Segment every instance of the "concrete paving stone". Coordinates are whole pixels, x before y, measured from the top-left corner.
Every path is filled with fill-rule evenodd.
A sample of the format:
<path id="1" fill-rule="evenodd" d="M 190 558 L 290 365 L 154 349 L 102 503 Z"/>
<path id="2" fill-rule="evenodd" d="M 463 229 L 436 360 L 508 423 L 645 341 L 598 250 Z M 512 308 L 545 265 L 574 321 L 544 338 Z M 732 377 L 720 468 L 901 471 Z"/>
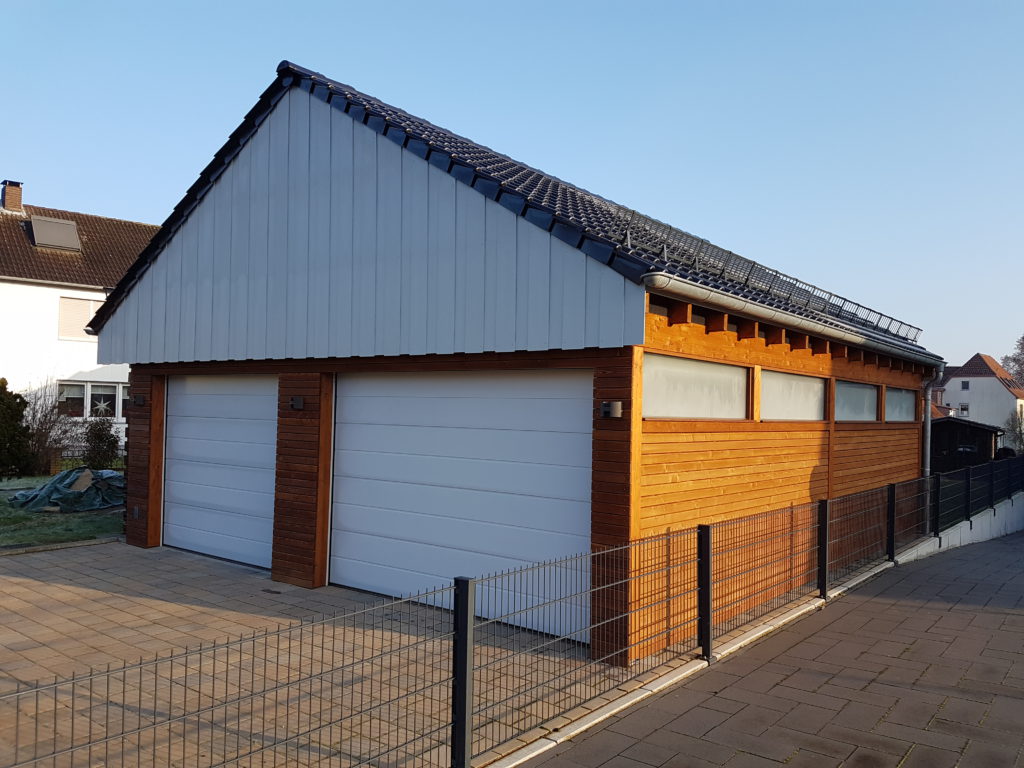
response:
<path id="1" fill-rule="evenodd" d="M 889 708 L 852 700 L 838 713 L 832 713 L 831 723 L 856 730 L 869 731 L 874 728 L 886 714 Z"/>
<path id="2" fill-rule="evenodd" d="M 734 683 L 736 687 L 762 693 L 766 692 L 787 678 L 787 676 L 780 673 L 761 670 L 756 670 L 737 679 Z"/>
<path id="3" fill-rule="evenodd" d="M 830 673 L 811 669 L 802 669 L 794 673 L 785 679 L 782 683 L 785 687 L 794 688 L 805 691 L 812 692 L 816 691 L 823 685 L 829 682 L 834 675 Z"/>
<path id="4" fill-rule="evenodd" d="M 733 714 L 745 708 L 747 704 L 742 702 L 720 696 L 712 696 L 700 706 L 728 714 Z"/>
<path id="5" fill-rule="evenodd" d="M 709 730 L 703 737 L 707 740 L 731 748 L 736 751 L 745 752 L 778 761 L 784 761 L 796 751 L 798 745 L 794 742 L 785 740 L 778 735 L 773 733 L 771 728 L 766 734 L 757 736 L 727 728 L 723 726 Z"/>
<path id="6" fill-rule="evenodd" d="M 849 728 L 832 723 L 825 726 L 819 731 L 818 735 L 841 742 L 853 744 L 900 757 L 905 756 L 913 745 L 903 740 L 877 734 L 876 732 Z"/>
<path id="7" fill-rule="evenodd" d="M 882 722 L 874 729 L 876 733 L 917 744 L 921 744 L 960 753 L 966 744 L 966 739 L 955 735 L 917 728 L 894 723 Z"/>
<path id="8" fill-rule="evenodd" d="M 799 702 L 786 698 L 781 698 L 731 686 L 718 693 L 718 697 L 726 698 L 745 703 L 776 710 L 782 712 L 787 712 L 798 706 Z"/>
<path id="9" fill-rule="evenodd" d="M 798 703 L 805 703 L 820 707 L 839 711 L 849 699 L 815 693 L 782 685 L 774 686 L 767 694 L 771 696 L 788 699 Z"/>
<path id="10" fill-rule="evenodd" d="M 901 758 L 896 756 L 862 747 L 858 747 L 843 763 L 843 768 L 886 768 L 899 766 Z"/>
<path id="11" fill-rule="evenodd" d="M 737 753 L 724 764 L 724 768 L 763 768 L 776 767 L 779 765 L 778 761 L 747 753 Z"/>
<path id="12" fill-rule="evenodd" d="M 926 744 L 914 744 L 913 748 L 900 765 L 900 768 L 954 768 L 961 758 L 961 753 L 938 749 Z M 988 768 L 996 768 L 995 765 Z"/>
<path id="13" fill-rule="evenodd" d="M 973 741 L 967 746 L 956 768 L 994 768 L 998 766 L 1012 766 L 1021 756 L 1022 752 L 1019 748 L 980 741 Z"/>
<path id="14" fill-rule="evenodd" d="M 717 726 L 729 719 L 729 714 L 700 707 L 692 709 L 667 723 L 665 727 L 669 730 L 691 736 L 703 736 Z"/>
<path id="15" fill-rule="evenodd" d="M 661 730 L 653 733 L 645 739 L 645 743 L 649 743 L 675 751 L 677 755 L 664 763 L 662 768 L 686 768 L 692 760 L 700 760 L 711 764 L 720 765 L 736 753 L 732 748 L 699 738 L 667 730 Z"/>
<path id="16" fill-rule="evenodd" d="M 675 714 L 661 710 L 644 708 L 639 710 L 630 710 L 607 727 L 608 730 L 634 738 L 641 739 L 677 718 Z"/>
<path id="17" fill-rule="evenodd" d="M 783 717 L 783 713 L 773 710 L 748 705 L 744 708 L 730 717 L 726 722 L 724 727 L 750 734 L 757 735 L 761 734 Z"/>
<path id="18" fill-rule="evenodd" d="M 623 751 L 622 756 L 649 766 L 661 766 L 677 755 L 678 751 L 673 749 L 661 746 L 644 741 L 641 741 Z"/>
<path id="19" fill-rule="evenodd" d="M 1018 749 L 1024 742 L 1024 736 L 1019 733 L 1015 733 L 1001 729 L 967 724 L 936 718 L 928 728 L 948 735 L 961 736 L 972 741 L 983 741 L 987 743 L 1010 746 Z"/>
<path id="20" fill-rule="evenodd" d="M 805 704 L 798 704 L 795 708 L 777 720 L 779 726 L 811 733 L 818 733 L 820 729 L 844 712 L 852 704 L 848 704 L 838 714 L 833 710 Z"/>
<path id="21" fill-rule="evenodd" d="M 940 702 L 938 705 L 913 699 L 902 699 L 884 716 L 885 722 L 899 724 L 919 728 L 927 728 L 929 724 L 937 714 L 944 702 Z"/>

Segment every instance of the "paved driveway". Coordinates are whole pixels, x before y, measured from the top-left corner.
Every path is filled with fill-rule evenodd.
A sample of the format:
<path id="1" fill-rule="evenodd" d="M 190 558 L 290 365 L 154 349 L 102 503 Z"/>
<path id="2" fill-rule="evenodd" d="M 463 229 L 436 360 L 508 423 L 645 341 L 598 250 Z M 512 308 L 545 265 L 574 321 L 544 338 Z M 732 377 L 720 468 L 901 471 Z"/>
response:
<path id="1" fill-rule="evenodd" d="M 317 614 L 329 614 L 379 601 L 379 598 L 336 587 L 309 590 L 271 581 L 266 571 L 167 548 L 145 550 L 119 543 L 106 544 L 0 557 L 0 691 L 9 690 L 14 680 L 28 681 L 82 671 L 90 666 L 154 657 L 155 653 L 239 635 Z"/>
<path id="2" fill-rule="evenodd" d="M 871 583 L 661 695 L 534 759 L 527 768 L 683 768 L 706 766 L 899 766 L 903 768 L 943 768 L 947 766 L 998 768 L 1024 765 L 1024 535 L 1019 534 L 967 547 L 887 571 Z"/>

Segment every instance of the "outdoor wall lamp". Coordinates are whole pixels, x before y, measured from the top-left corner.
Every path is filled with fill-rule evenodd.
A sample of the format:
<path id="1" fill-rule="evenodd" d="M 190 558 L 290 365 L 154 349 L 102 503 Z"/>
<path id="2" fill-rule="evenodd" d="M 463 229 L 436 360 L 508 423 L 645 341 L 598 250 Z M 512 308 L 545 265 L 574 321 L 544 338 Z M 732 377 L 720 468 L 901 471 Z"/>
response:
<path id="1" fill-rule="evenodd" d="M 141 394 L 137 394 L 132 397 L 132 404 L 137 407 L 143 407 L 145 404 L 145 396 Z"/>
<path id="2" fill-rule="evenodd" d="M 622 418 L 623 412 L 623 405 L 622 401 L 604 401 L 601 403 L 600 414 L 602 418 Z"/>
<path id="3" fill-rule="evenodd" d="M 301 411 L 304 407 L 304 400 L 303 396 L 292 396 L 290 399 L 290 408 L 293 410 L 297 410 Z"/>

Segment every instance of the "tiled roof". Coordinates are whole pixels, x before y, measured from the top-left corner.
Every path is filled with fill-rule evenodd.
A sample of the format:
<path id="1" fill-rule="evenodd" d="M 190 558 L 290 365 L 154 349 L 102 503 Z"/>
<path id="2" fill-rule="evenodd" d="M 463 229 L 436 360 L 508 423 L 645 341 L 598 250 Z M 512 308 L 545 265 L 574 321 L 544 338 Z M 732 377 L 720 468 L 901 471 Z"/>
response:
<path id="1" fill-rule="evenodd" d="M 533 168 L 336 81 L 284 61 L 278 68 L 278 78 L 265 92 L 165 222 L 162 231 L 94 319 L 92 326 L 97 331 L 150 262 L 289 87 L 300 87 L 510 209 L 638 283 L 646 272 L 669 272 L 692 282 L 724 291 L 760 305 L 809 318 L 826 325 L 877 335 L 895 346 L 923 353 L 916 341 L 921 330 L 739 256 L 688 233 L 655 220 Z"/>
<path id="2" fill-rule="evenodd" d="M 966 362 L 963 366 L 947 368 L 941 386 L 945 386 L 951 380 L 955 378 L 997 378 L 1011 394 L 1018 399 L 1024 399 L 1024 386 L 1013 377 L 1000 363 L 990 356 L 978 352 Z"/>
<path id="3" fill-rule="evenodd" d="M 0 210 L 0 279 L 9 278 L 21 280 L 107 288 L 115 286 L 159 228 L 153 225 L 25 204 L 23 213 Z M 32 215 L 76 221 L 81 247 L 81 252 L 38 247 L 33 244 L 30 221 Z"/>

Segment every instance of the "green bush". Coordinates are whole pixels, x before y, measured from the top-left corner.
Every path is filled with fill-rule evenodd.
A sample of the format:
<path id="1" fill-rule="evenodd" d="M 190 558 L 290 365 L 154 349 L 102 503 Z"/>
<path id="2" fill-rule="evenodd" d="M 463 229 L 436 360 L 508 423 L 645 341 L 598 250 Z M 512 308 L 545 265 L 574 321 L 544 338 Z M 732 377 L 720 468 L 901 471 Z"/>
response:
<path id="1" fill-rule="evenodd" d="M 85 448 L 82 459 L 82 463 L 92 469 L 110 469 L 119 458 L 119 440 L 113 429 L 113 420 L 108 418 L 94 418 L 86 421 L 82 433 Z"/>
<path id="2" fill-rule="evenodd" d="M 30 445 L 30 435 L 28 427 L 23 424 L 25 410 L 28 404 L 24 397 L 17 393 L 9 391 L 6 378 L 0 378 L 0 479 L 10 476 L 20 477 L 32 472 L 34 457 Z"/>

